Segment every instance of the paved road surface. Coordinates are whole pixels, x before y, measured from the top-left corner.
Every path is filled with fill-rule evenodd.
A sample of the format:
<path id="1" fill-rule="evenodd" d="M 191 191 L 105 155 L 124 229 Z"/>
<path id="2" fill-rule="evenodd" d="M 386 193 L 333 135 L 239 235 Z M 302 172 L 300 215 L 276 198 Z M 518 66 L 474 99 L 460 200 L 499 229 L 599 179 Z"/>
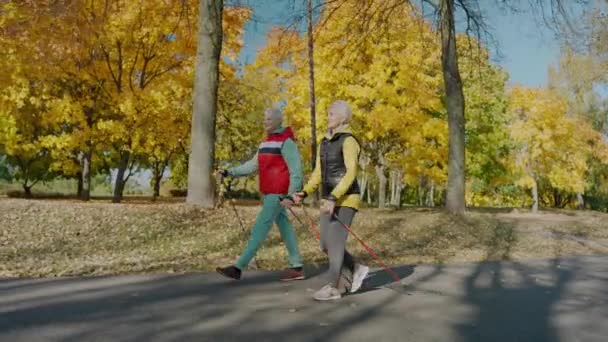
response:
<path id="1" fill-rule="evenodd" d="M 572 257 L 562 259 L 518 263 L 512 262 L 448 265 L 417 265 L 396 267 L 404 285 L 393 284 L 394 289 L 386 288 L 390 278 L 380 271 L 367 280 L 367 291 L 329 303 L 316 303 L 310 297 L 319 277 L 300 282 L 282 283 L 276 281 L 279 274 L 268 272 L 248 272 L 240 283 L 228 282 L 214 274 L 156 275 L 86 278 L 20 279 L 0 279 L 0 341 L 344 341 L 465 341 L 565 341 L 608 341 L 608 257 Z"/>

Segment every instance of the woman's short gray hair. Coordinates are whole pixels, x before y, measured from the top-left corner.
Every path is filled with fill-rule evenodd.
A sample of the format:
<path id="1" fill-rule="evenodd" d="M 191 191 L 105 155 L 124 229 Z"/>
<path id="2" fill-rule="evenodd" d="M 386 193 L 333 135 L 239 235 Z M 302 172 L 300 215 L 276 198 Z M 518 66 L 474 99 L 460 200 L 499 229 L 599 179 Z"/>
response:
<path id="1" fill-rule="evenodd" d="M 342 118 L 342 122 L 344 123 L 348 123 L 351 121 L 352 117 L 352 112 L 347 102 L 342 100 L 338 100 L 332 103 L 331 103 L 328 109 L 328 111 L 330 111 L 341 116 Z"/>
<path id="2" fill-rule="evenodd" d="M 273 108 L 269 108 L 265 110 L 265 115 L 274 119 L 278 121 L 278 122 L 282 122 L 283 118 L 283 114 L 279 109 Z"/>

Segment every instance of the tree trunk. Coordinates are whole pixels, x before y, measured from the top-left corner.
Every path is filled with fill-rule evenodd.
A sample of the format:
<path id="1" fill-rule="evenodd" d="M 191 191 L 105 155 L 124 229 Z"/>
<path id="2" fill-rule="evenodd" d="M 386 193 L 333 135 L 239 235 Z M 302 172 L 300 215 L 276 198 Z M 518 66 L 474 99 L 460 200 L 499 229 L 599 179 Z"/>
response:
<path id="1" fill-rule="evenodd" d="M 447 189 L 446 209 L 452 214 L 463 214 L 465 210 L 465 175 L 464 108 L 464 98 L 461 79 L 459 71 L 456 43 L 454 12 L 454 0 L 442 0 L 440 8 L 440 25 L 442 44 L 442 65 L 446 98 L 449 132 L 448 180 Z"/>
<path id="2" fill-rule="evenodd" d="M 167 160 L 160 162 L 156 163 L 153 167 L 153 178 L 154 182 L 153 191 L 153 199 L 155 202 L 160 195 L 160 187 L 164 172 L 169 163 L 169 162 L 168 158 Z"/>
<path id="3" fill-rule="evenodd" d="M 396 173 L 395 171 L 391 171 L 391 193 L 390 202 L 391 206 L 395 206 L 396 205 L 397 189 L 398 184 L 397 183 L 397 178 Z"/>
<path id="4" fill-rule="evenodd" d="M 366 193 L 368 184 L 368 176 L 366 172 L 362 172 L 362 174 L 359 178 L 359 180 L 361 196 L 362 199 L 365 198 Z"/>
<path id="5" fill-rule="evenodd" d="M 359 181 L 361 193 L 361 199 L 365 199 L 366 191 L 369 192 L 369 188 L 368 190 L 369 184 L 369 176 L 367 172 L 367 168 L 370 160 L 369 159 L 365 154 L 361 154 L 359 161 L 360 171 L 361 169 Z"/>
<path id="6" fill-rule="evenodd" d="M 418 204 L 420 207 L 424 206 L 424 186 L 422 176 L 420 179 L 418 190 Z"/>
<path id="7" fill-rule="evenodd" d="M 82 182 L 82 190 L 79 194 L 79 198 L 84 201 L 89 201 L 91 193 L 91 175 L 93 148 L 93 143 L 92 138 L 93 137 L 89 136 L 86 141 L 86 150 L 82 153 L 82 157 L 81 161 L 82 165 L 82 171 L 80 179 Z M 94 123 L 93 118 L 93 110 L 88 109 L 83 113 L 85 113 L 87 126 L 89 128 L 89 132 L 91 132 Z"/>
<path id="8" fill-rule="evenodd" d="M 389 199 L 389 205 L 393 205 L 395 193 L 394 170 L 390 170 L 389 172 L 388 185 L 390 190 Z"/>
<path id="9" fill-rule="evenodd" d="M 379 181 L 379 185 L 378 192 L 379 196 L 378 201 L 378 207 L 381 208 L 385 208 L 387 179 L 384 173 L 384 166 L 376 166 L 376 171 Z"/>
<path id="10" fill-rule="evenodd" d="M 162 174 L 161 177 L 159 177 L 155 178 L 154 189 L 153 196 L 153 200 L 156 201 L 160 195 L 160 186 L 162 178 Z"/>
<path id="11" fill-rule="evenodd" d="M 129 164 L 130 152 L 126 151 L 121 153 L 121 158 L 120 160 L 116 178 L 112 202 L 115 203 L 120 203 L 122 199 L 125 185 L 125 181 L 124 176 Z"/>
<path id="12" fill-rule="evenodd" d="M 394 181 L 393 200 L 392 205 L 394 206 L 398 206 L 399 198 L 400 178 L 400 173 L 399 171 L 395 171 L 394 174 Z"/>
<path id="13" fill-rule="evenodd" d="M 77 197 L 80 198 L 81 198 L 83 191 L 83 180 L 82 178 L 83 172 L 81 171 L 77 173 Z M 81 164 L 82 166 L 82 162 L 81 160 Z"/>
<path id="14" fill-rule="evenodd" d="M 402 180 L 401 182 L 402 175 L 402 171 L 400 170 L 394 170 L 396 171 L 391 171 L 391 205 L 396 207 L 400 207 L 400 203 L 402 188 Z"/>
<path id="15" fill-rule="evenodd" d="M 584 210 L 585 208 L 585 204 L 583 194 L 579 192 L 579 193 L 576 194 L 577 200 L 577 205 L 579 210 Z"/>
<path id="16" fill-rule="evenodd" d="M 314 65 L 314 54 L 313 31 L 313 19 L 312 0 L 308 0 L 307 2 L 308 46 L 308 57 L 309 75 L 310 113 L 311 135 L 311 170 L 315 168 L 317 150 L 316 123 L 316 107 L 315 88 Z"/>
<path id="17" fill-rule="evenodd" d="M 398 207 L 399 209 L 402 208 L 402 203 L 401 198 L 404 193 L 406 193 L 407 189 L 407 185 L 405 183 L 401 183 L 398 196 Z"/>
<path id="18" fill-rule="evenodd" d="M 90 201 L 91 183 L 91 169 L 92 153 L 89 149 L 89 151 L 85 152 L 83 158 L 82 174 L 81 176 L 82 190 L 79 197 L 85 201 Z"/>
<path id="19" fill-rule="evenodd" d="M 402 178 L 403 178 L 403 171 L 399 170 L 396 175 L 397 179 L 396 182 L 397 180 L 396 196 L 394 205 L 399 208 L 401 207 L 401 197 L 404 186 Z"/>
<path id="20" fill-rule="evenodd" d="M 434 207 L 434 181 L 431 180 L 430 183 L 430 188 L 427 194 L 426 206 L 429 207 Z"/>
<path id="21" fill-rule="evenodd" d="M 562 202 L 560 208 L 565 208 L 570 204 L 571 204 L 574 198 L 575 197 L 571 194 L 566 194 L 566 195 L 562 195 Z M 563 197 L 565 196 L 565 198 Z"/>
<path id="22" fill-rule="evenodd" d="M 371 198 L 372 189 L 372 185 L 370 184 L 368 185 L 367 196 L 367 203 L 370 207 L 372 203 L 372 196 Z"/>
<path id="23" fill-rule="evenodd" d="M 559 190 L 555 189 L 553 189 L 553 204 L 555 208 L 559 208 L 561 205 L 562 199 Z"/>
<path id="24" fill-rule="evenodd" d="M 222 46 L 222 28 L 223 0 L 199 0 L 199 25 L 197 54 L 195 74 L 194 97 L 191 131 L 191 150 L 189 158 L 187 203 L 200 205 L 206 208 L 213 208 L 215 204 L 215 194 L 213 172 L 213 168 L 215 156 L 215 123 L 217 108 L 217 100 L 219 77 L 219 65 Z"/>
<path id="25" fill-rule="evenodd" d="M 31 190 L 32 186 L 30 185 L 22 184 L 23 190 L 24 190 L 24 194 L 25 198 L 29 198 L 28 199 L 32 198 L 32 194 Z"/>
<path id="26" fill-rule="evenodd" d="M 537 213 L 538 211 L 539 204 L 538 185 L 537 181 L 535 179 L 533 180 L 532 193 L 533 200 L 532 211 L 533 213 Z"/>

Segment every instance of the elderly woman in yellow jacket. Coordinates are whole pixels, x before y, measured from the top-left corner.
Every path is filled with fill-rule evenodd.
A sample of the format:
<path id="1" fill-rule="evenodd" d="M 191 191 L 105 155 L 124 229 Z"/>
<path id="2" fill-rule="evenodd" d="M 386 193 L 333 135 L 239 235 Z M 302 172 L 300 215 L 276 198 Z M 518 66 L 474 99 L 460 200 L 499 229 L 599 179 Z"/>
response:
<path id="1" fill-rule="evenodd" d="M 321 230 L 321 249 L 328 254 L 329 260 L 328 283 L 312 296 L 317 300 L 332 300 L 339 299 L 347 291 L 356 292 L 361 286 L 369 271 L 367 266 L 355 263 L 353 256 L 345 249 L 348 232 L 339 221 L 350 226 L 359 207 L 361 195 L 357 177 L 360 148 L 359 142 L 353 135 L 349 125 L 352 115 L 351 109 L 346 102 L 341 100 L 332 103 L 328 109 L 328 132 L 319 145 L 317 153 L 315 168 L 308 182 L 301 192 L 294 194 L 294 202 L 299 203 L 309 194 L 313 193 L 320 185 L 322 194 L 320 222 Z"/>

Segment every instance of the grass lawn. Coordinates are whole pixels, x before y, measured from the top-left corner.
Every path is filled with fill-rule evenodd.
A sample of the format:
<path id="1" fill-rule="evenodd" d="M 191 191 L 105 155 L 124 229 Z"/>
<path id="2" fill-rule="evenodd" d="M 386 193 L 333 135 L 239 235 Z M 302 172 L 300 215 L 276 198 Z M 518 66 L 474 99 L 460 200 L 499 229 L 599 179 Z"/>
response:
<path id="1" fill-rule="evenodd" d="M 33 277 L 165 272 L 209 271 L 220 265 L 232 263 L 244 247 L 258 208 L 254 205 L 238 206 L 238 212 L 248 231 L 242 232 L 237 217 L 230 206 L 213 210 L 202 210 L 180 203 L 151 203 L 141 199 L 129 200 L 119 205 L 111 204 L 107 199 L 84 203 L 74 200 L 29 200 L 0 198 L 0 277 Z M 573 255 L 608 254 L 608 214 L 585 211 L 549 211 L 533 214 L 520 210 L 472 209 L 464 217 L 456 218 L 434 209 L 410 208 L 401 210 L 362 209 L 352 227 L 389 264 L 408 264 L 424 262 L 437 262 L 441 263 L 488 260 L 515 260 Z M 278 269 L 286 267 L 286 251 L 275 227 L 258 255 L 258 264 L 265 269 Z M 299 236 L 300 248 L 306 263 L 321 263 L 326 261 L 316 241 L 307 228 L 292 220 Z M 372 266 L 373 261 L 352 237 L 348 242 L 352 251 Z M 317 214 L 316 210 L 308 209 L 309 213 Z M 295 211 L 303 217 L 301 209 Z"/>

